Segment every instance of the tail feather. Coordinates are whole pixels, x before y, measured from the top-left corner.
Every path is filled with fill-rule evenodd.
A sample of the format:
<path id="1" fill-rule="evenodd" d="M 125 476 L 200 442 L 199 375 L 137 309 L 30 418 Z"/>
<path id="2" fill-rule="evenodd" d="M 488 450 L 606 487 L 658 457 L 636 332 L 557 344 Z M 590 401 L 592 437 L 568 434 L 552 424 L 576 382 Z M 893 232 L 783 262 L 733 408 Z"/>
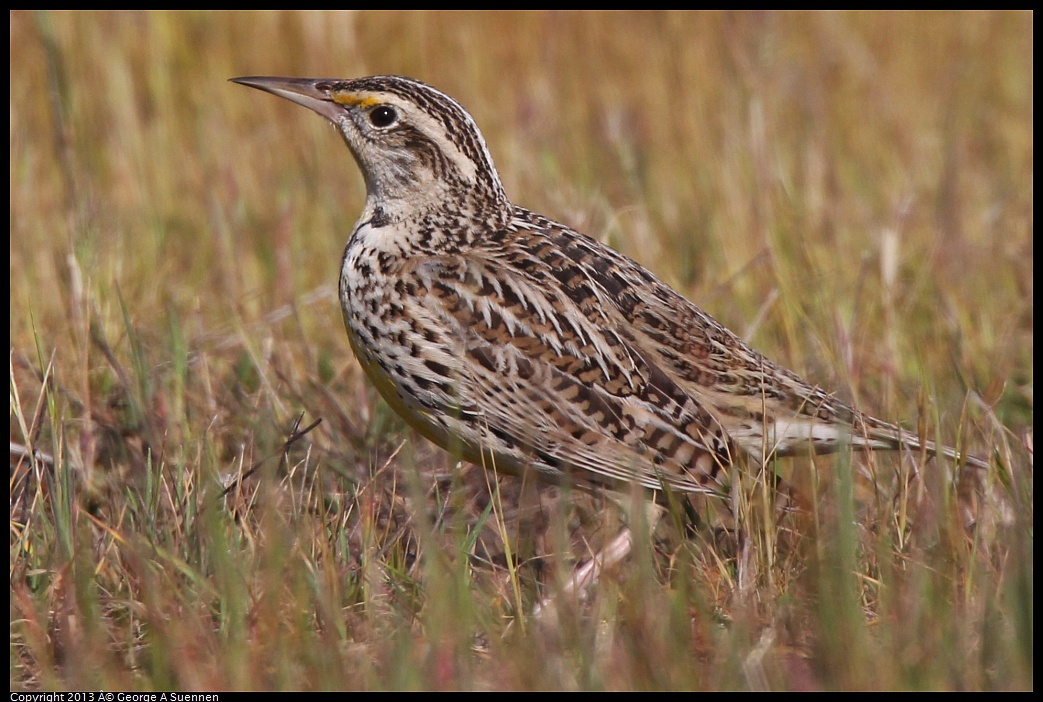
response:
<path id="1" fill-rule="evenodd" d="M 985 470 L 989 468 L 989 462 L 982 458 L 943 444 L 927 439 L 921 439 L 918 435 L 897 426 L 863 414 L 860 419 L 865 428 L 862 434 L 852 438 L 852 442 L 856 447 L 872 449 L 925 451 L 929 454 L 947 458 L 962 466 Z"/>
<path id="2" fill-rule="evenodd" d="M 989 461 L 931 440 L 926 440 L 907 430 L 867 415 L 855 415 L 855 426 L 845 423 L 832 423 L 805 417 L 779 418 L 768 424 L 764 429 L 745 427 L 746 431 L 741 429 L 731 432 L 732 439 L 755 455 L 762 452 L 779 456 L 792 456 L 807 452 L 809 444 L 813 446 L 816 453 L 831 453 L 848 446 L 863 450 L 880 450 L 897 451 L 901 450 L 924 451 L 932 455 L 946 457 L 959 464 L 979 469 L 988 469 Z"/>
<path id="3" fill-rule="evenodd" d="M 986 473 L 990 466 L 989 462 L 982 458 L 929 439 L 923 439 L 909 431 L 871 417 L 866 417 L 866 441 L 878 442 L 890 440 L 892 449 L 899 450 L 922 451 L 934 456 L 941 456 L 953 461 L 960 468 L 955 477 L 956 495 L 964 527 L 969 530 L 973 529 L 978 521 L 981 508 L 980 498 L 988 493 Z"/>

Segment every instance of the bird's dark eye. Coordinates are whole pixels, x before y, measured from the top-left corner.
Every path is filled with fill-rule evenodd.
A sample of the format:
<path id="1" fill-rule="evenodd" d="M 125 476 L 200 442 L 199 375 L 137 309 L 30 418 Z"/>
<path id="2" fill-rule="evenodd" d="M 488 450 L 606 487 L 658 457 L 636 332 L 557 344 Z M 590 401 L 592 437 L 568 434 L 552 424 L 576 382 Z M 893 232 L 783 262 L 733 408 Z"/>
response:
<path id="1" fill-rule="evenodd" d="M 396 111 L 393 107 L 386 105 L 381 105 L 372 109 L 369 114 L 369 119 L 372 125 L 379 128 L 387 127 L 391 125 L 396 121 L 398 116 Z"/>

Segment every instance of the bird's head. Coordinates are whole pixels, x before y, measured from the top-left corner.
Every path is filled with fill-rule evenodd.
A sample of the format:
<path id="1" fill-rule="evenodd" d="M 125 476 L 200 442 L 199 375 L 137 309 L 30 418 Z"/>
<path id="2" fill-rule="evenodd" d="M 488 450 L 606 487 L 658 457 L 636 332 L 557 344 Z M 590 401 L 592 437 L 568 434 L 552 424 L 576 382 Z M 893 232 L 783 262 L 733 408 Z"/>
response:
<path id="1" fill-rule="evenodd" d="M 233 82 L 263 90 L 309 108 L 330 120 L 339 130 L 362 171 L 366 184 L 369 215 L 391 222 L 425 214 L 434 208 L 450 206 L 456 211 L 487 217 L 496 210 L 508 211 L 509 204 L 483 138 L 472 117 L 454 99 L 420 81 L 396 76 L 374 76 L 349 80 L 266 77 L 236 77 Z"/>

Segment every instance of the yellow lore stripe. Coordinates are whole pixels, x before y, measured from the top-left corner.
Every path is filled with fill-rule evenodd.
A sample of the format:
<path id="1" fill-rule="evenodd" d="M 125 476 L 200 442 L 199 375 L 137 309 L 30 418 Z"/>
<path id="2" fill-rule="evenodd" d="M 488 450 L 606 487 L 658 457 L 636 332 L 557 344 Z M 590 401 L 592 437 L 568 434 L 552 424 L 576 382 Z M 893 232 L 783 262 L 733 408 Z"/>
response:
<path id="1" fill-rule="evenodd" d="M 346 91 L 335 91 L 330 94 L 331 99 L 335 102 L 342 105 L 356 106 L 365 109 L 382 103 L 382 101 L 375 97 L 368 95 L 362 95 L 356 92 Z"/>

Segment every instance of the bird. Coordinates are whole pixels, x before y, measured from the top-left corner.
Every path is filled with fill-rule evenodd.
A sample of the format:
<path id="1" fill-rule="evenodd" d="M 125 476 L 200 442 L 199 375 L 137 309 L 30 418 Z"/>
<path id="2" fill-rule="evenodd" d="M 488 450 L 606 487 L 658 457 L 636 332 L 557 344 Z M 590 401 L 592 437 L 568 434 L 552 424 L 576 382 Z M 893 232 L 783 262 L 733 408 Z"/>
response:
<path id="1" fill-rule="evenodd" d="M 453 455 L 489 469 L 597 489 L 639 486 L 660 495 L 667 491 L 726 497 L 731 465 L 765 466 L 775 457 L 829 453 L 848 447 L 857 450 L 909 450 L 944 456 L 962 468 L 987 469 L 986 460 L 927 439 L 864 412 L 769 359 L 640 264 L 592 237 L 510 201 L 475 119 L 453 98 L 421 81 L 401 76 L 382 75 L 349 79 L 242 77 L 231 80 L 307 107 L 333 123 L 365 178 L 366 200 L 342 256 L 338 293 L 350 345 L 366 376 L 392 408 L 415 430 Z"/>

